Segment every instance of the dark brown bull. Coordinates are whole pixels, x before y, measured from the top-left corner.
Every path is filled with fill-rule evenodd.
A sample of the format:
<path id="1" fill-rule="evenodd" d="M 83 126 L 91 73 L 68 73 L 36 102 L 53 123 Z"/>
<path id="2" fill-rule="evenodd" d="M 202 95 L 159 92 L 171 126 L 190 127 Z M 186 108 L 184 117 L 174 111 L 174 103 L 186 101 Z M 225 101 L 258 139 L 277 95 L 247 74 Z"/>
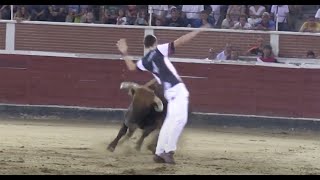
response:
<path id="1" fill-rule="evenodd" d="M 136 145 L 136 149 L 140 150 L 143 142 L 146 137 L 152 132 L 157 129 L 160 129 L 165 118 L 167 110 L 167 100 L 164 98 L 162 86 L 153 80 L 146 84 L 142 86 L 132 82 L 125 82 L 121 83 L 120 89 L 127 90 L 129 95 L 133 98 L 128 109 L 125 115 L 125 118 L 121 128 L 117 136 L 109 145 L 107 149 L 112 152 L 114 151 L 120 139 L 126 134 L 125 140 L 131 137 L 137 128 L 139 128 L 143 130 L 142 136 L 141 136 Z M 158 132 L 150 145 L 149 143 L 148 149 L 154 153 L 158 137 Z"/>

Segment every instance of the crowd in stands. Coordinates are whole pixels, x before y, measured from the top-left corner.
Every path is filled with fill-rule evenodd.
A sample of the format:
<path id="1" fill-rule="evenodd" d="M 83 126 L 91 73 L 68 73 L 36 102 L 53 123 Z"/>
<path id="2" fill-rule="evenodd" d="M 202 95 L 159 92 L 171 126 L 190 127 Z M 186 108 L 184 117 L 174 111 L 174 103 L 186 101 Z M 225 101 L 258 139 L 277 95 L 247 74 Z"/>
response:
<path id="1" fill-rule="evenodd" d="M 45 21 L 62 22 L 85 23 L 94 23 L 124 25 L 138 25 L 145 26 L 149 25 L 149 14 L 152 10 L 151 25 L 156 26 L 187 27 L 192 27 L 197 28 L 205 24 L 209 24 L 212 28 L 235 29 L 260 30 L 276 30 L 277 26 L 279 31 L 292 31 L 311 32 L 315 33 L 320 32 L 320 7 L 316 14 L 311 16 L 302 13 L 303 8 L 310 5 L 148 5 L 107 5 L 103 6 L 95 5 L 14 5 L 14 14 L 13 18 L 18 21 Z M 10 19 L 10 5 L 0 5 L 0 19 Z M 278 27 L 276 24 L 278 21 Z"/>
<path id="2" fill-rule="evenodd" d="M 229 60 L 236 61 L 243 60 L 245 59 L 241 59 L 240 54 L 246 56 L 254 58 L 253 60 L 255 61 L 269 63 L 269 62 L 273 63 L 277 63 L 279 62 L 275 56 L 271 45 L 265 42 L 266 41 L 262 38 L 258 38 L 255 45 L 254 45 L 245 52 L 239 52 L 236 47 L 234 47 L 231 43 L 227 43 L 225 47 L 221 52 L 215 53 L 215 50 L 212 48 L 209 49 L 209 53 L 207 58 L 204 60 L 214 61 L 212 60 L 218 61 L 222 61 Z M 306 54 L 305 58 L 308 59 L 317 59 L 316 55 L 313 51 L 309 50 Z"/>

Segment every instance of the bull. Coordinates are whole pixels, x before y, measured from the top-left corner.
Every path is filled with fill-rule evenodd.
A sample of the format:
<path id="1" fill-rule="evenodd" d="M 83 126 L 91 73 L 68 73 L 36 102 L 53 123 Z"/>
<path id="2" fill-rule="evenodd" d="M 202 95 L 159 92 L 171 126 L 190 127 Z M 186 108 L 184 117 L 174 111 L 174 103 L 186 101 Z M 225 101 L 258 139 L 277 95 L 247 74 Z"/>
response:
<path id="1" fill-rule="evenodd" d="M 144 140 L 149 134 L 155 130 L 159 130 L 161 127 L 165 118 L 167 110 L 167 101 L 164 96 L 162 86 L 153 80 L 144 85 L 140 85 L 136 83 L 130 82 L 122 82 L 120 88 L 120 89 L 128 91 L 128 95 L 131 96 L 132 100 L 125 115 L 124 120 L 116 138 L 108 145 L 107 149 L 112 152 L 114 151 L 121 138 L 126 134 L 124 141 L 130 138 L 134 133 L 137 128 L 142 129 L 143 131 L 141 136 L 136 144 L 136 150 L 140 150 Z M 156 145 L 159 131 L 155 136 L 152 142 L 148 145 L 148 149 L 154 153 L 156 148 Z"/>

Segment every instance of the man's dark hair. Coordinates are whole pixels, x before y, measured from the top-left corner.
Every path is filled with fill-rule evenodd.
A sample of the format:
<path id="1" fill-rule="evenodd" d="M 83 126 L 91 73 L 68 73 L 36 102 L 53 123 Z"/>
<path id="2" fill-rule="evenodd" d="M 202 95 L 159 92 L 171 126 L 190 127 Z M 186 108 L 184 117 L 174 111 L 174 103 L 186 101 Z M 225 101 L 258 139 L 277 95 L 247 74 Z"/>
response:
<path id="1" fill-rule="evenodd" d="M 272 50 L 272 49 L 271 45 L 266 45 L 265 44 L 264 49 L 267 49 Z"/>
<path id="2" fill-rule="evenodd" d="M 155 42 L 156 44 L 157 38 L 153 35 L 147 35 L 144 39 L 144 44 L 145 48 L 149 48 L 153 46 L 154 46 Z"/>

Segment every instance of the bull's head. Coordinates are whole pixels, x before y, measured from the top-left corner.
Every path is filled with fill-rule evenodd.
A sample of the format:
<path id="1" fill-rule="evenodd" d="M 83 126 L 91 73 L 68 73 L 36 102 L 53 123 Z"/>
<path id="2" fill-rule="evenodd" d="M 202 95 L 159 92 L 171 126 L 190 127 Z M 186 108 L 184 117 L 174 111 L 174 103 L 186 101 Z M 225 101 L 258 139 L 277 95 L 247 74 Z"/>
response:
<path id="1" fill-rule="evenodd" d="M 129 82 L 122 82 L 120 86 L 120 89 L 127 89 L 130 96 L 134 98 L 135 94 L 139 88 L 140 90 L 142 89 L 150 93 L 153 93 L 153 101 L 155 105 L 154 107 L 155 111 L 160 112 L 162 112 L 164 108 L 164 107 L 163 103 L 159 97 L 157 97 L 155 93 L 150 89 L 144 86 L 138 85 L 137 83 Z"/>

